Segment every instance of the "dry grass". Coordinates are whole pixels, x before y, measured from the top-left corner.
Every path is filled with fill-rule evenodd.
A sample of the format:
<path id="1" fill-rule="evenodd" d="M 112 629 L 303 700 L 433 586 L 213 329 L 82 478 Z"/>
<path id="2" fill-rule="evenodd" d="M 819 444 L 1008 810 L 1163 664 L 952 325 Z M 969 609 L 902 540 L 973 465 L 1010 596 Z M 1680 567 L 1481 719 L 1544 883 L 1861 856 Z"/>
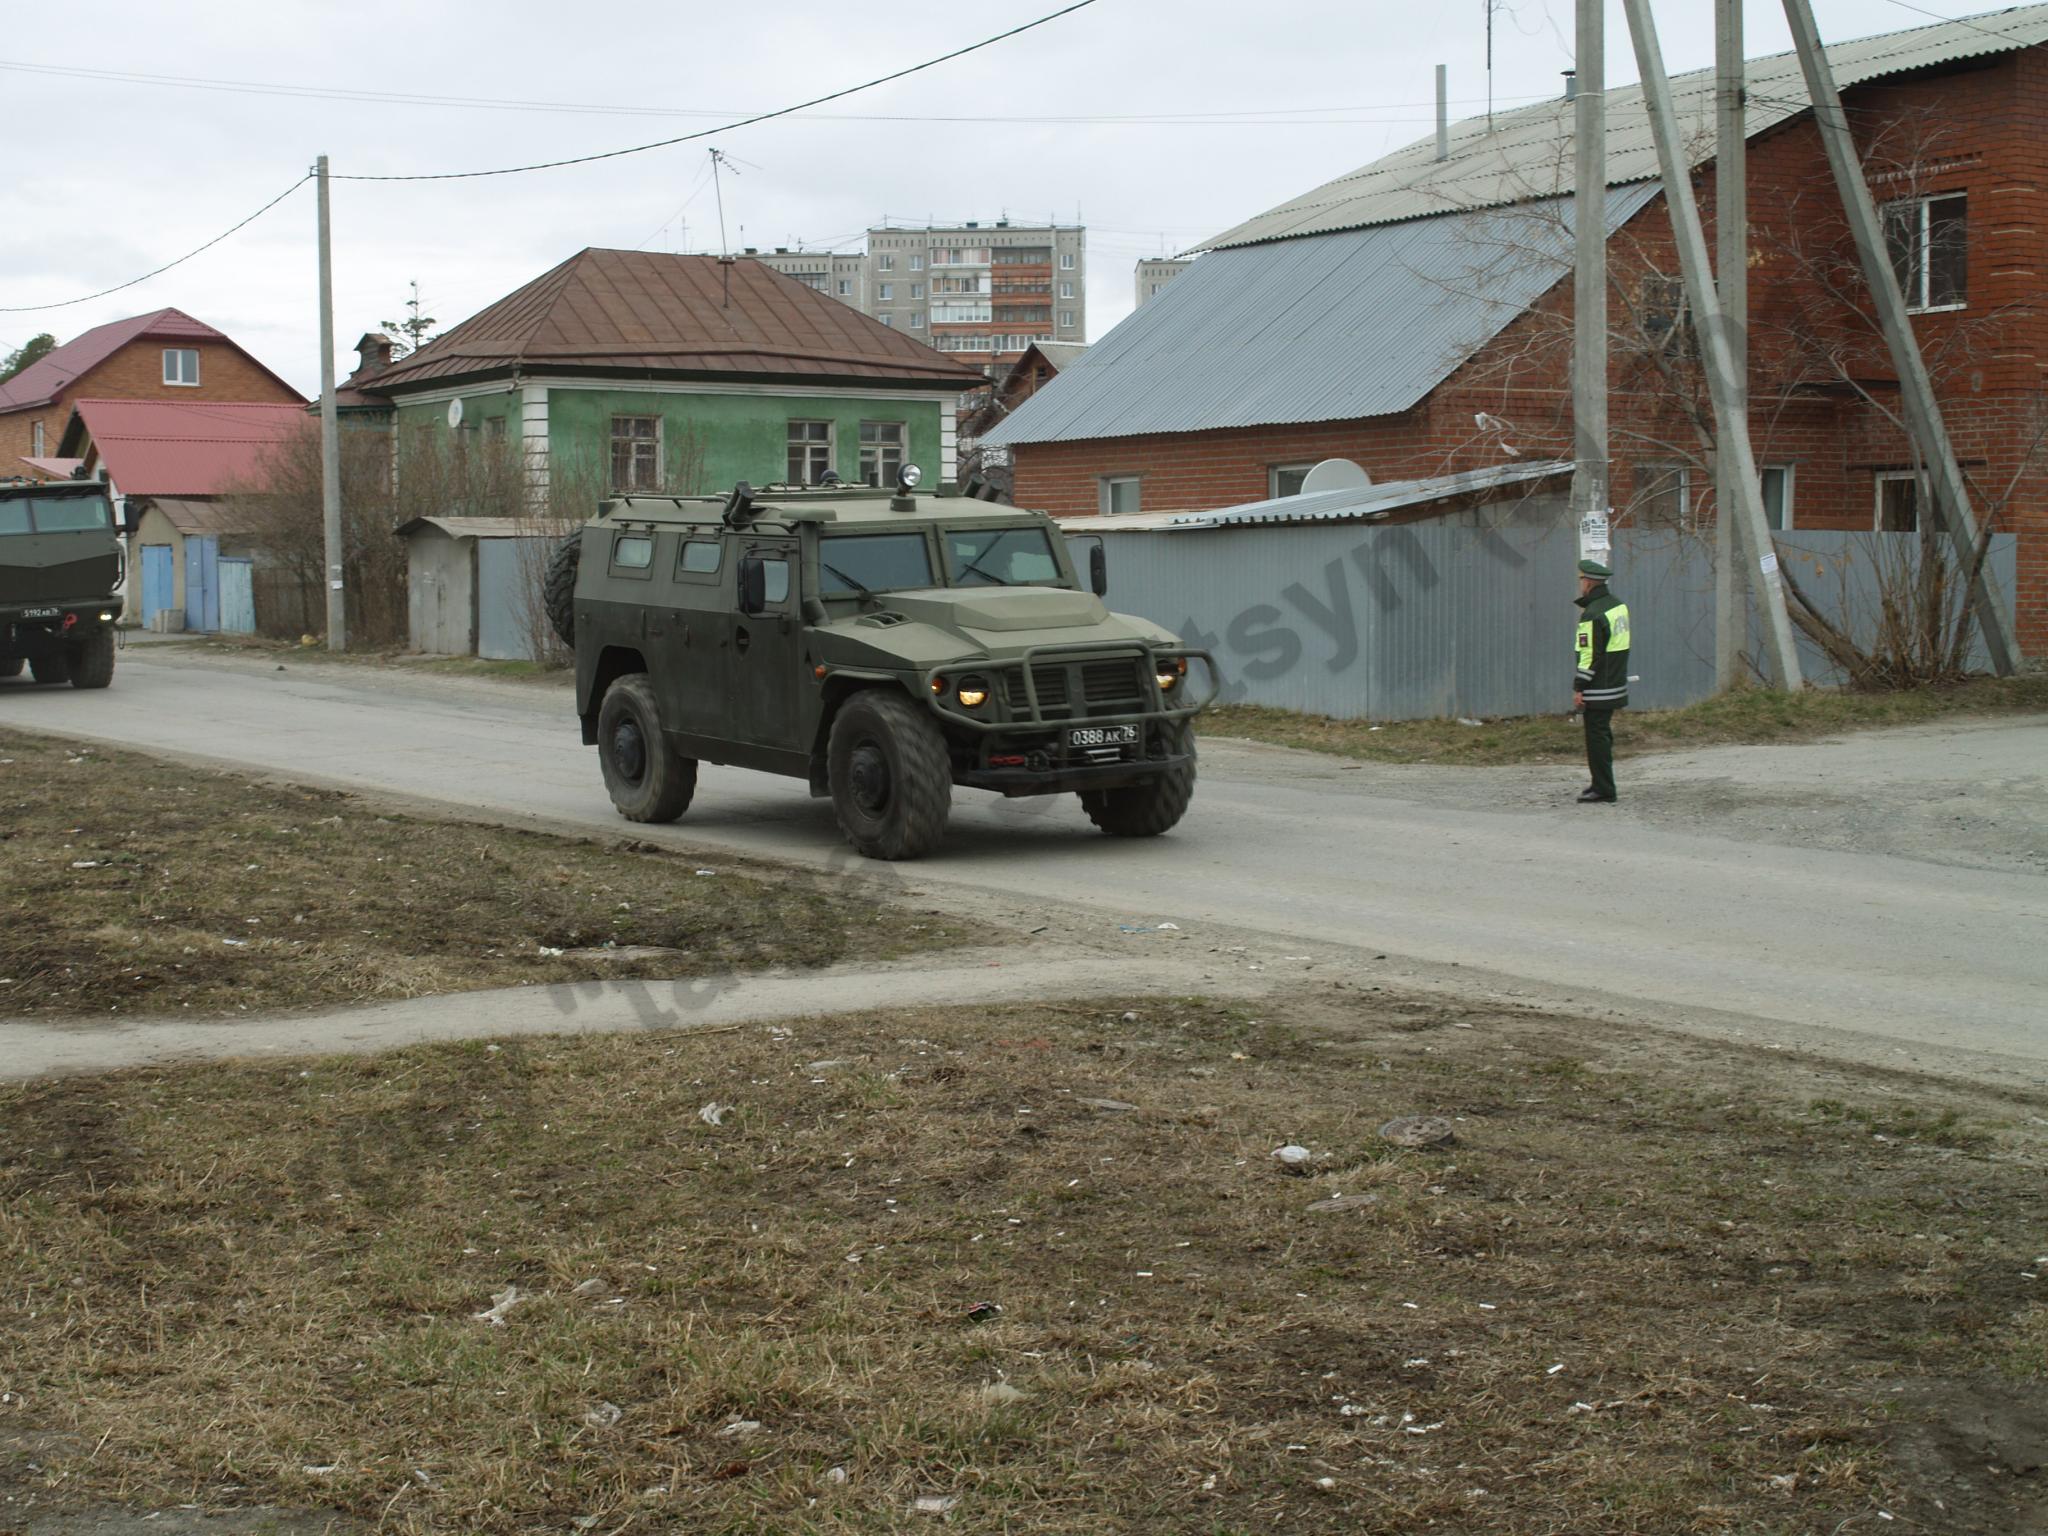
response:
<path id="1" fill-rule="evenodd" d="M 38 1471 L 0 1469 L 10 1508 L 191 1504 L 329 1509 L 388 1532 L 888 1532 L 921 1527 L 916 1498 L 955 1498 L 949 1528 L 981 1532 L 1785 1533 L 1890 1528 L 2002 1535 L 2025 1527 L 2028 1482 L 1999 1471 L 1997 1449 L 1909 1426 L 1965 1410 L 2040 1411 L 2045 1280 L 2020 1278 L 2042 1242 L 2039 1170 L 2013 1132 L 1879 1082 L 1812 1104 L 1732 1088 L 1704 1069 L 1660 1083 L 1582 1057 L 1590 1028 L 1345 992 L 1297 1002 L 1264 1022 L 1193 999 L 867 1017 L 772 1029 L 418 1049 L 388 1056 L 132 1074 L 0 1089 L 1 1432 L 39 1434 Z M 1390 1150 L 1374 1128 L 1405 1111 L 1455 1116 L 1459 1144 L 1437 1153 Z M 1285 1177 L 1268 1153 L 1291 1140 L 1327 1156 L 1308 1178 Z M 1340 1192 L 1377 1197 L 1362 1209 L 1312 1214 L 1309 1202 Z M 476 1318 L 508 1284 L 522 1295 L 497 1327 Z M 1782 1057 L 1752 1075 L 1798 1092 Z M 737 1106 L 716 1129 L 697 1114 L 712 1099 Z"/>
<path id="2" fill-rule="evenodd" d="M 219 1015 L 595 977 L 688 977 L 750 969 L 893 957 L 960 940 L 969 927 L 875 900 L 857 872 L 805 873 L 695 857 L 632 842 L 558 837 L 390 814 L 342 792 L 262 784 L 242 776 L 0 731 L 0 1017 L 120 1013 Z M 632 961 L 549 953 L 610 945 L 658 948 L 662 954 Z"/>
<path id="3" fill-rule="evenodd" d="M 1960 716 L 2048 712 L 2048 673 L 2006 679 L 1981 679 L 1956 687 L 1874 692 L 1814 689 L 1794 696 L 1752 688 L 1673 710 L 1624 710 L 1613 720 L 1618 755 L 1628 755 L 1729 744 L 1763 744 L 1810 740 L 1847 731 L 1920 724 Z M 1341 720 L 1262 706 L 1219 706 L 1198 718 L 1198 731 L 1211 736 L 1234 737 L 1376 761 L 1473 765 L 1578 761 L 1584 757 L 1580 722 L 1563 715 L 1501 719 L 1470 726 L 1447 720 L 1397 722 L 1376 726 L 1369 720 Z"/>

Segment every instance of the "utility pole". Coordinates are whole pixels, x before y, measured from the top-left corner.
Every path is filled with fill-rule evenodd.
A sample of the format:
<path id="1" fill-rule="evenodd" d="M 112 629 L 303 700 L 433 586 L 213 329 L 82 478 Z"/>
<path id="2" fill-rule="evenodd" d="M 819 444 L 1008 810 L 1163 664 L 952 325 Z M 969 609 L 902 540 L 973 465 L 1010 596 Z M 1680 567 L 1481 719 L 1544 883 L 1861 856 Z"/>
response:
<path id="1" fill-rule="evenodd" d="M 1756 551 L 1768 646 L 1780 687 L 1798 692 L 1804 685 L 1782 580 L 1762 508 L 1760 483 L 1748 429 L 1746 403 L 1731 356 L 1728 328 L 1715 291 L 1702 222 L 1692 188 L 1684 141 L 1679 132 L 1649 0 L 1624 0 L 1659 159 L 1661 181 L 1696 331 L 1703 345 L 1716 425 L 1716 441 L 1732 453 L 1736 482 L 1736 506 L 1750 548 Z"/>
<path id="2" fill-rule="evenodd" d="M 1899 380 L 1907 425 L 1930 478 L 1934 513 L 1952 541 L 1961 570 L 1975 571 L 1977 534 L 1965 483 L 1914 333 L 1838 91 L 1808 0 L 1784 0 L 1784 7 L 1802 67 L 1816 119 L 1860 261 Z M 2021 657 L 2011 616 L 1999 590 L 1978 570 L 1972 590 L 1972 608 L 1994 668 L 2002 676 L 2011 675 Z"/>
<path id="3" fill-rule="evenodd" d="M 1605 209 L 1606 173 L 1604 58 L 1604 0 L 1576 0 L 1575 179 L 1573 201 L 1575 247 L 1573 373 L 1574 471 L 1570 507 L 1578 527 L 1581 557 L 1605 558 L 1611 505 L 1608 428 L 1608 374 L 1609 352 Z"/>
<path id="4" fill-rule="evenodd" d="M 321 154 L 317 160 L 318 294 L 321 362 L 321 393 L 320 408 L 324 561 L 327 573 L 326 596 L 327 649 L 334 652 L 346 649 L 346 604 L 341 506 L 340 452 L 336 392 L 328 156 Z"/>
<path id="5" fill-rule="evenodd" d="M 1748 418 L 1748 229 L 1746 171 L 1746 65 L 1744 57 L 1743 0 L 1716 0 L 1717 138 L 1715 189 L 1717 254 L 1716 273 L 1736 386 L 1737 408 Z M 1736 513 L 1740 478 L 1739 465 L 1725 434 L 1717 432 L 1715 474 L 1715 690 L 1727 691 L 1739 682 L 1747 624 L 1746 582 Z"/>

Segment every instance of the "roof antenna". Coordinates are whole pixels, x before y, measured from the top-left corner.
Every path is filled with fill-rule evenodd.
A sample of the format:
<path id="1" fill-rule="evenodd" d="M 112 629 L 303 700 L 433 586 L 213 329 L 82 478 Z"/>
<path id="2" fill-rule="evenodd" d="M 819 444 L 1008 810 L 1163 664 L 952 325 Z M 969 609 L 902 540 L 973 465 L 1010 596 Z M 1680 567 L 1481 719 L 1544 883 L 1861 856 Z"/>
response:
<path id="1" fill-rule="evenodd" d="M 740 173 L 731 167 L 728 160 L 719 149 L 713 147 L 709 151 L 715 196 L 717 202 L 720 231 L 720 260 L 722 279 L 722 307 L 730 307 L 730 276 L 734 262 L 727 240 L 720 181 L 720 168 L 722 164 L 736 176 Z"/>
<path id="2" fill-rule="evenodd" d="M 1439 63 L 1435 69 L 1436 101 L 1436 125 L 1435 158 L 1438 162 L 1446 161 L 1449 157 L 1447 65 Z"/>

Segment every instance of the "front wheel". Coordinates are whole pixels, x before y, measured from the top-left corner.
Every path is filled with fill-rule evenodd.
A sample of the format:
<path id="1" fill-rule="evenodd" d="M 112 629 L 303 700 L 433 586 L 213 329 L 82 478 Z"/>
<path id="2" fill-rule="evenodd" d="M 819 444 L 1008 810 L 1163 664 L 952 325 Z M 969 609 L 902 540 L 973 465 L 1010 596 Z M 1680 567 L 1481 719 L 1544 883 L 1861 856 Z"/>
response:
<path id="1" fill-rule="evenodd" d="M 43 686 L 53 686 L 68 682 L 72 676 L 68 657 L 62 651 L 31 658 L 29 668 L 34 683 Z"/>
<path id="2" fill-rule="evenodd" d="M 646 823 L 670 823 L 682 815 L 692 800 L 697 776 L 697 761 L 677 755 L 662 735 L 654 692 L 646 673 L 624 675 L 608 688 L 600 708 L 597 733 L 602 776 L 614 805 L 625 819 Z"/>
<path id="3" fill-rule="evenodd" d="M 110 686 L 115 666 L 115 637 L 112 628 L 102 628 L 72 648 L 69 655 L 70 681 L 74 687 L 81 689 L 101 689 Z"/>
<path id="4" fill-rule="evenodd" d="M 1196 779 L 1193 727 L 1182 721 L 1166 730 L 1166 748 L 1171 754 L 1189 759 L 1183 765 L 1166 771 L 1149 783 L 1118 789 L 1082 792 L 1079 798 L 1092 823 L 1105 834 L 1117 837 L 1154 837 L 1171 829 L 1182 819 L 1190 803 Z"/>
<path id="5" fill-rule="evenodd" d="M 942 839 L 950 809 L 951 771 L 946 743 L 935 721 L 900 694 L 872 688 L 852 696 L 834 718 L 828 744 L 828 779 L 837 818 L 849 843 L 865 856 L 885 860 L 915 859 L 934 849 Z"/>

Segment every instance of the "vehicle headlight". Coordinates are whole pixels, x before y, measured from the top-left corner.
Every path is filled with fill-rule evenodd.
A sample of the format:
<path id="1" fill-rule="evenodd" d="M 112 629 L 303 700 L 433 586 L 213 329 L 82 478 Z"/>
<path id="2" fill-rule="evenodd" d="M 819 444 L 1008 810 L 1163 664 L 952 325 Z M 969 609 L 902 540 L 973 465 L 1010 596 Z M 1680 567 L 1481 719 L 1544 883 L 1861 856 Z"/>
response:
<path id="1" fill-rule="evenodd" d="M 1189 666 L 1185 658 L 1168 658 L 1157 663 L 1156 681 L 1161 693 L 1173 691 L 1186 675 Z"/>
<path id="2" fill-rule="evenodd" d="M 931 693 L 936 697 L 943 697 L 950 686 L 947 679 L 941 676 L 934 676 L 930 682 Z"/>
<path id="3" fill-rule="evenodd" d="M 956 690 L 956 697 L 963 706 L 970 708 L 979 708 L 987 702 L 989 695 L 988 685 L 985 679 L 978 677 L 969 677 L 961 681 Z"/>

